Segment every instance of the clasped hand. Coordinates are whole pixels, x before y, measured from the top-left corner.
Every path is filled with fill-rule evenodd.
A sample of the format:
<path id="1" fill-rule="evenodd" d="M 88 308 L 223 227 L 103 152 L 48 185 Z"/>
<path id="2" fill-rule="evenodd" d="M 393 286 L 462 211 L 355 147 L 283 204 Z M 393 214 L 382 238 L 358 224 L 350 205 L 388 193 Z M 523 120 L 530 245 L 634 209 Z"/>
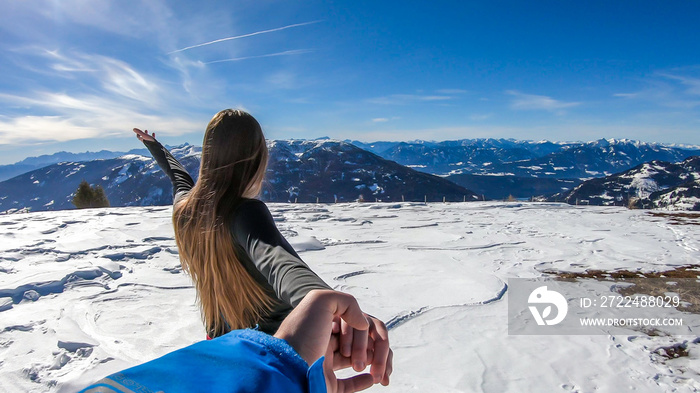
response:
<path id="1" fill-rule="evenodd" d="M 354 297 L 348 294 L 329 290 L 315 290 L 308 293 L 303 300 L 283 322 L 275 336 L 286 340 L 300 355 L 310 365 L 324 355 L 324 372 L 328 391 L 332 393 L 347 393 L 363 390 L 378 382 L 385 386 L 389 384 L 389 377 L 392 372 L 393 353 L 389 346 L 387 329 L 382 322 L 362 312 Z M 346 379 L 338 380 L 333 372 L 352 366 L 358 372 L 363 371 L 367 365 L 371 365 L 370 373 L 359 374 Z"/>

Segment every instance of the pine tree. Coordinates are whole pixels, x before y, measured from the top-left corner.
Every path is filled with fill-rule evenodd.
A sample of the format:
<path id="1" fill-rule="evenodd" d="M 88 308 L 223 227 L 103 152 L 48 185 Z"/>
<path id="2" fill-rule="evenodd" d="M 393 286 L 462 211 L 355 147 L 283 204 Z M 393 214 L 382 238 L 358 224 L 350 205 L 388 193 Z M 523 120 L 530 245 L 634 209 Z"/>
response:
<path id="1" fill-rule="evenodd" d="M 95 198 L 95 202 L 96 206 L 94 207 L 109 207 L 110 205 L 109 200 L 108 200 L 104 191 L 100 184 L 99 186 L 98 184 L 95 188 L 93 188 Z"/>
<path id="2" fill-rule="evenodd" d="M 79 209 L 85 208 L 102 207 L 109 207 L 110 205 L 102 187 L 98 185 L 96 187 L 92 187 L 86 180 L 82 180 L 73 198 L 72 203 Z"/>

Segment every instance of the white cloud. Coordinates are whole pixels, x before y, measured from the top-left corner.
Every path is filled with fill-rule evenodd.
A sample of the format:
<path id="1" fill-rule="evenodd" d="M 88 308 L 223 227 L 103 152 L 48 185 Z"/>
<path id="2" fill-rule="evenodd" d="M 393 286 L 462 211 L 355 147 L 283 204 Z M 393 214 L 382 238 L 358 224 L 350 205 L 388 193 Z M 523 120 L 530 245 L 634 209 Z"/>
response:
<path id="1" fill-rule="evenodd" d="M 635 98 L 639 96 L 639 94 L 637 93 L 617 93 L 612 95 L 615 97 L 628 98 Z"/>
<path id="2" fill-rule="evenodd" d="M 484 114 L 473 114 L 469 116 L 469 119 L 473 121 L 482 121 L 487 120 L 493 117 L 493 113 L 486 113 Z"/>
<path id="3" fill-rule="evenodd" d="M 300 83 L 296 74 L 292 72 L 286 71 L 279 71 L 267 76 L 265 80 L 268 85 L 276 89 L 293 89 L 298 87 Z"/>
<path id="4" fill-rule="evenodd" d="M 455 97 L 443 95 L 427 95 L 405 94 L 394 94 L 394 95 L 372 98 L 367 100 L 367 103 L 383 105 L 403 105 L 415 103 L 435 102 L 451 100 Z"/>
<path id="5" fill-rule="evenodd" d="M 439 94 L 452 95 L 465 94 L 469 92 L 469 91 L 463 89 L 449 88 L 447 89 L 440 89 L 435 92 Z"/>
<path id="6" fill-rule="evenodd" d="M 97 137 L 100 131 L 94 127 L 88 127 L 75 124 L 73 120 L 58 116 L 22 116 L 9 119 L 0 118 L 0 145 L 7 144 L 18 144 L 30 142 L 37 142 L 56 141 L 63 142 L 78 139 L 83 139 Z"/>
<path id="7" fill-rule="evenodd" d="M 148 105 L 156 105 L 159 98 L 158 81 L 154 78 L 143 75 L 126 62 L 106 56 L 77 52 L 64 53 L 58 50 L 48 50 L 36 48 L 25 48 L 21 52 L 45 62 L 44 69 L 37 69 L 36 72 L 64 78 L 77 80 L 79 81 L 71 86 L 71 91 L 86 85 L 92 90 L 96 87 L 102 88 L 105 93 L 111 93 L 138 101 Z M 38 62 L 34 62 L 34 67 L 42 67 Z"/>
<path id="8" fill-rule="evenodd" d="M 3 43 L 20 42 L 48 45 L 54 45 L 67 38 L 73 40 L 68 44 L 72 47 L 80 46 L 94 39 L 94 32 L 103 32 L 129 39 L 149 40 L 157 44 L 162 49 L 173 50 L 182 36 L 191 39 L 196 36 L 195 32 L 204 30 L 205 23 L 198 23 L 196 29 L 180 22 L 166 0 L 128 1 L 116 0 L 35 0 L 33 1 L 0 1 L 0 13 L 2 17 Z M 111 44 L 111 39 L 103 39 L 102 43 Z M 190 20 L 197 16 L 187 15 Z"/>
<path id="9" fill-rule="evenodd" d="M 0 144 L 19 144 L 33 142 L 57 141 L 62 142 L 89 138 L 123 136 L 130 136 L 132 127 L 140 127 L 156 130 L 163 135 L 179 135 L 203 129 L 204 122 L 196 121 L 181 116 L 139 112 L 138 108 L 126 106 L 122 103 L 106 98 L 94 96 L 74 97 L 63 94 L 49 93 L 39 93 L 33 98 L 0 95 L 0 101 L 18 103 L 35 107 L 41 107 L 44 111 L 56 113 L 55 115 L 34 115 L 4 116 L 0 117 Z"/>
<path id="10" fill-rule="evenodd" d="M 511 108 L 519 110 L 543 110 L 562 114 L 564 109 L 565 109 L 580 105 L 580 102 L 565 102 L 556 100 L 548 96 L 536 95 L 522 93 L 514 90 L 509 90 L 505 93 L 514 96 L 514 98 L 511 102 Z"/>
<path id="11" fill-rule="evenodd" d="M 0 93 L 0 101 L 6 108 L 4 116 L 0 117 L 0 144 L 6 144 L 48 141 L 66 141 L 118 135 L 128 135 L 134 126 L 158 129 L 163 135 L 179 135 L 203 128 L 203 124 L 188 117 L 192 103 L 182 91 L 172 88 L 172 84 L 138 71 L 131 65 L 123 61 L 105 56 L 75 52 L 64 54 L 59 51 L 40 50 L 31 54 L 43 60 L 43 64 L 34 62 L 43 71 L 49 70 L 56 76 L 70 79 L 70 89 L 52 89 L 36 86 L 14 94 Z"/>
<path id="12" fill-rule="evenodd" d="M 645 88 L 635 92 L 613 94 L 613 96 L 632 100 L 633 99 L 644 101 L 675 110 L 691 110 L 700 107 L 700 78 L 688 75 L 692 73 L 697 73 L 697 67 L 688 67 L 661 72 L 658 72 L 644 81 L 646 85 Z"/>
<path id="13" fill-rule="evenodd" d="M 391 117 L 383 117 L 373 118 L 372 121 L 374 123 L 384 123 L 401 119 L 401 117 L 397 116 L 393 116 Z"/>
<path id="14" fill-rule="evenodd" d="M 700 95 L 700 79 L 698 78 L 683 75 L 668 73 L 659 73 L 658 75 L 665 78 L 679 82 L 687 88 L 683 92 L 690 95 Z"/>

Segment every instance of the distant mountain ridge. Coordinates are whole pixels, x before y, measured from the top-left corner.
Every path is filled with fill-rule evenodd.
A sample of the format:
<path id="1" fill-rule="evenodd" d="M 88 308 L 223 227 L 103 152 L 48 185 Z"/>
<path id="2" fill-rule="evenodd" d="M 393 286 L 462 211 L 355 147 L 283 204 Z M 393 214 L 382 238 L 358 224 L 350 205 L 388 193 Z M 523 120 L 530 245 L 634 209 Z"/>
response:
<path id="1" fill-rule="evenodd" d="M 345 202 L 361 199 L 369 201 L 401 201 L 446 200 L 451 201 L 474 200 L 478 198 L 474 193 L 445 179 L 410 169 L 344 142 L 329 140 L 309 141 L 293 140 L 289 141 L 268 141 L 270 160 L 261 199 L 276 202 Z M 110 159 L 103 159 L 81 162 L 58 163 L 26 173 L 0 183 L 0 211 L 72 209 L 72 197 L 82 178 L 94 185 L 101 185 L 113 206 L 166 205 L 172 203 L 172 188 L 170 182 L 151 157 L 132 154 Z M 181 161 L 191 175 L 196 179 L 201 157 L 201 148 L 185 144 L 171 149 L 172 154 Z"/>
<path id="2" fill-rule="evenodd" d="M 100 159 L 110 159 L 129 154 L 148 154 L 148 150 L 144 148 L 142 149 L 133 149 L 128 152 L 114 152 L 106 150 L 102 150 L 97 152 L 92 152 L 74 153 L 62 151 L 49 155 L 43 155 L 36 157 L 28 157 L 14 164 L 4 165 L 0 165 L 0 181 L 4 181 L 13 177 L 30 171 L 61 162 L 79 162 L 90 161 Z"/>
<path id="3" fill-rule="evenodd" d="M 587 179 L 604 176 L 626 170 L 642 163 L 654 160 L 677 162 L 694 155 L 700 155 L 700 146 L 685 146 L 650 143 L 624 139 L 601 139 L 589 142 L 569 142 L 525 141 L 509 139 L 492 139 L 488 138 L 435 142 L 425 141 L 403 142 L 376 142 L 372 143 L 352 142 L 358 146 L 374 152 L 383 157 L 422 171 L 443 176 L 467 173 L 477 175 L 504 175 L 508 176 L 568 179 Z"/>
<path id="4" fill-rule="evenodd" d="M 422 171 L 443 176 L 462 173 L 485 174 L 493 173 L 493 164 L 531 159 L 547 155 L 556 151 L 567 145 L 546 141 L 521 141 L 510 139 L 488 139 L 468 139 L 436 142 L 430 141 L 392 142 L 379 142 L 367 143 L 352 141 L 357 146 L 375 153 L 382 157 Z"/>
<path id="5" fill-rule="evenodd" d="M 321 138 L 314 140 L 269 141 L 271 160 L 263 197 L 270 201 L 342 201 L 359 199 L 395 201 L 403 198 L 407 200 L 453 200 L 523 198 L 544 198 L 555 193 L 560 198 L 585 181 L 613 175 L 650 161 L 679 162 L 700 152 L 697 146 L 669 145 L 628 140 L 605 139 L 589 142 L 522 141 L 510 139 L 470 139 L 437 142 L 431 141 L 352 143 Z M 0 211 L 25 207 L 32 209 L 71 208 L 68 197 L 74 190 L 62 189 L 63 183 L 51 187 L 62 190 L 49 197 L 28 184 L 44 184 L 48 181 L 60 182 L 60 177 L 84 176 L 91 184 L 102 184 L 103 188 L 116 187 L 108 182 L 119 176 L 111 173 L 130 163 L 130 169 L 123 170 L 133 175 L 122 187 L 132 191 L 113 191 L 115 206 L 134 204 L 169 204 L 168 180 L 157 169 L 142 167 L 151 163 L 138 161 L 124 153 L 102 151 L 91 153 L 63 153 L 26 159 L 14 165 L 16 170 L 27 169 L 23 165 L 36 165 L 71 158 L 75 159 L 50 170 L 54 178 L 45 178 L 48 168 L 34 168 L 29 177 L 24 174 L 0 184 Z M 172 149 L 183 157 L 190 157 L 193 174 L 197 171 L 200 147 L 185 144 Z M 151 158 L 146 149 L 133 149 L 129 153 Z M 137 174 L 149 170 L 154 171 L 147 176 Z M 431 176 L 422 177 L 418 174 L 437 175 L 441 181 Z M 691 186 L 685 193 L 694 193 Z M 407 167 L 415 171 L 404 172 Z M 101 160 L 108 163 L 92 162 Z"/>

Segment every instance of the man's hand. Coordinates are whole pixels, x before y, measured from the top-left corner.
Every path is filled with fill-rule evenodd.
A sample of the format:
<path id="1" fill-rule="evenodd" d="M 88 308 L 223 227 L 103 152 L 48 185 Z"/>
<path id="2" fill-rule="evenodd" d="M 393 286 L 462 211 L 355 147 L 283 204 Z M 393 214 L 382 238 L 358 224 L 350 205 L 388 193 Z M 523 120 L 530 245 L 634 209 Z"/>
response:
<path id="1" fill-rule="evenodd" d="M 337 380 L 334 371 L 349 366 L 348 358 L 341 355 L 340 346 L 342 341 L 337 334 L 333 334 L 334 321 L 338 319 L 355 331 L 364 332 L 366 352 L 368 339 L 371 335 L 368 330 L 374 322 L 365 317 L 353 296 L 340 292 L 328 290 L 315 290 L 308 293 L 302 301 L 285 319 L 274 336 L 286 340 L 300 355 L 310 365 L 324 355 L 324 369 L 327 388 L 330 393 L 348 393 L 363 390 L 371 386 L 376 379 L 370 374 L 360 374 L 344 380 Z M 384 370 L 383 374 L 391 373 L 390 366 Z M 376 348 L 376 344 L 372 342 L 372 346 Z M 385 382 L 388 384 L 388 374 Z M 369 358 L 365 352 L 365 359 Z M 359 332 L 358 337 L 363 335 Z"/>
<path id="2" fill-rule="evenodd" d="M 345 361 L 350 363 L 355 371 L 361 372 L 365 369 L 367 365 L 371 365 L 370 372 L 374 379 L 374 383 L 380 383 L 385 386 L 389 384 L 389 378 L 393 370 L 393 352 L 390 348 L 388 336 L 388 331 L 384 323 L 371 315 L 364 313 L 369 325 L 369 330 L 361 330 L 355 329 L 344 321 L 338 319 L 334 320 L 333 333 L 339 333 L 339 352 L 341 356 L 350 359 Z"/>

